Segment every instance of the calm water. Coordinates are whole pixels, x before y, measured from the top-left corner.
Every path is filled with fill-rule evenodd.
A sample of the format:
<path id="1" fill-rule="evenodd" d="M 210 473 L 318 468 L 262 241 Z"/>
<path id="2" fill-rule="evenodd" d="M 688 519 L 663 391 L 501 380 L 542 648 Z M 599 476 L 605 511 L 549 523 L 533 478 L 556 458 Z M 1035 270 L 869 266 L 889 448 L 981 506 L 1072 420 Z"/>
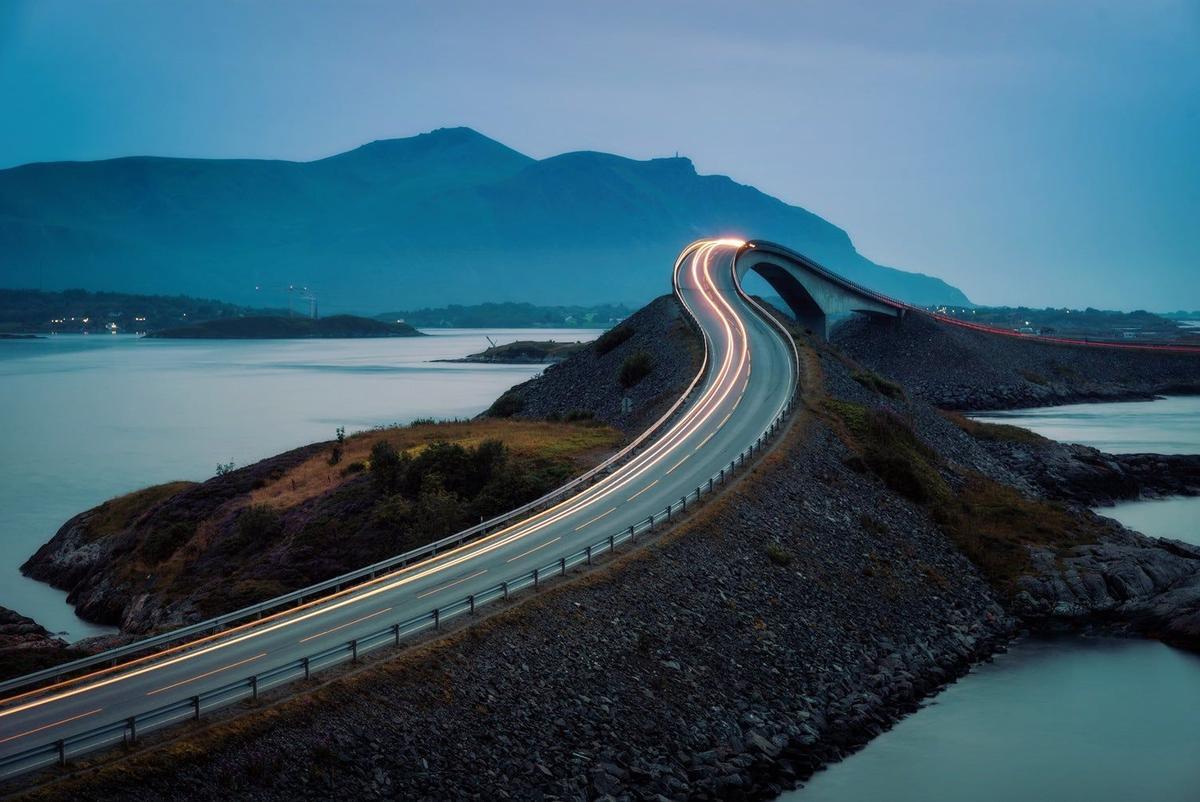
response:
<path id="1" fill-rule="evenodd" d="M 816 775 L 807 786 L 782 798 L 788 802 L 855 802 L 886 799 L 895 802 L 1009 802 L 1013 800 L 1055 800 L 1059 802 L 1124 802 L 1132 799 L 1195 802 L 1200 795 L 1200 657 L 1152 641 L 1078 638 L 1023 641 L 990 664 L 982 665 L 852 757 Z M 1200 453 L 1200 398 L 1171 398 L 1151 402 L 1082 405 L 991 414 L 980 419 L 1023 426 L 1053 438 L 1119 452 Z M 1200 542 L 1200 500 L 1190 498 L 1130 503 L 1098 510 L 1148 534 Z"/>
<path id="2" fill-rule="evenodd" d="M 460 357 L 487 347 L 485 333 L 502 343 L 518 339 L 592 340 L 599 332 L 536 330 L 437 330 L 432 337 L 404 339 L 187 342 L 104 335 L 64 335 L 33 341 L 0 341 L 0 418 L 7 426 L 0 440 L 0 602 L 73 639 L 106 631 L 77 620 L 61 592 L 21 577 L 17 568 L 71 516 L 116 495 L 170 479 L 202 479 L 212 476 L 218 463 L 233 461 L 240 466 L 311 441 L 332 438 L 337 425 L 351 431 L 424 417 L 467 417 L 485 409 L 504 389 L 540 371 L 538 366 L 431 364 L 428 360 Z"/>
<path id="3" fill-rule="evenodd" d="M 1079 443 L 1113 453 L 1131 453 L 1200 454 L 1200 396 L 1163 398 L 1155 401 L 1075 405 L 1014 411 L 977 416 L 981 420 L 1021 426 L 1060 441 Z M 1169 537 L 1200 545 L 1200 496 L 1124 503 L 1111 507 L 1097 508 L 1097 512 L 1114 518 L 1131 528 L 1152 536 Z"/>
<path id="4" fill-rule="evenodd" d="M 1159 802 L 1196 802 L 1200 791 L 1200 658 L 1147 640 L 1081 639 L 1023 641 L 939 694 L 931 703 L 853 756 L 814 776 L 806 787 L 781 797 L 788 802 L 859 802 L 878 799 L 893 802 L 1011 802 L 1015 800 L 1053 800 L 1060 802 L 1124 802 L 1138 799 Z"/>

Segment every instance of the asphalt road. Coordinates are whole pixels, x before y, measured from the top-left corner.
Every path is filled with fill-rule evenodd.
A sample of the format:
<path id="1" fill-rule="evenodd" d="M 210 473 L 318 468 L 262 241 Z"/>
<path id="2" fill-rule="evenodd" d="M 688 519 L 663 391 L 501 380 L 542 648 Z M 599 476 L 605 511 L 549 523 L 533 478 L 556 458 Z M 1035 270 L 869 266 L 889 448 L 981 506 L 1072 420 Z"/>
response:
<path id="1" fill-rule="evenodd" d="M 677 292 L 699 322 L 707 343 L 706 370 L 692 401 L 653 443 L 599 483 L 539 514 L 473 542 L 343 592 L 177 648 L 0 702 L 0 759 L 207 691 L 408 619 L 559 559 L 647 518 L 704 483 L 758 437 L 790 399 L 796 378 L 792 344 L 737 293 L 731 265 L 740 242 L 713 240 L 695 244 L 681 256 L 674 272 Z"/>

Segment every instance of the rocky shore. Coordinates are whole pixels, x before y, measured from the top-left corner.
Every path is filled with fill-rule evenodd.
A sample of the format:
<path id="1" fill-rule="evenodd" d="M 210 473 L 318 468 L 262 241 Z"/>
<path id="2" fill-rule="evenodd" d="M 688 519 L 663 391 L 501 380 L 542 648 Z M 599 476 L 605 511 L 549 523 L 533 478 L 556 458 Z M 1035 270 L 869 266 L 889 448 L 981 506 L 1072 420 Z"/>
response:
<path id="1" fill-rule="evenodd" d="M 1042 406 L 1087 401 L 1147 399 L 1166 393 L 1200 393 L 1200 354 L 1050 344 L 1031 338 L 997 336 L 939 323 L 922 314 L 911 314 L 900 322 L 856 316 L 833 328 L 832 342 L 846 354 L 875 372 L 905 386 L 911 394 L 942 408 L 969 411 Z"/>

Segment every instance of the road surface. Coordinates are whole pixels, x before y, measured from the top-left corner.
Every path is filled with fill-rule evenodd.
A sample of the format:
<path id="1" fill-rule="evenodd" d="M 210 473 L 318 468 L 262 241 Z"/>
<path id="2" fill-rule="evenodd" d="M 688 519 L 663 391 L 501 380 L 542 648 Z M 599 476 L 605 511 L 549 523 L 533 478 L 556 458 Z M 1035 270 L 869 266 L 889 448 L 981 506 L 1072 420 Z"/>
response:
<path id="1" fill-rule="evenodd" d="M 759 437 L 790 400 L 797 380 L 794 345 L 778 328 L 763 318 L 737 290 L 731 263 L 743 243 L 729 239 L 696 242 L 681 254 L 674 271 L 676 293 L 698 321 L 706 341 L 705 370 L 691 401 L 651 444 L 604 479 L 571 498 L 512 526 L 404 569 L 322 599 L 190 643 L 0 702 L 0 760 L 197 695 L 408 619 L 559 559 L 646 519 L 704 483 Z M 32 766 L 9 764 L 0 774 L 16 774 Z M 55 757 L 43 755 L 30 762 L 53 763 Z"/>

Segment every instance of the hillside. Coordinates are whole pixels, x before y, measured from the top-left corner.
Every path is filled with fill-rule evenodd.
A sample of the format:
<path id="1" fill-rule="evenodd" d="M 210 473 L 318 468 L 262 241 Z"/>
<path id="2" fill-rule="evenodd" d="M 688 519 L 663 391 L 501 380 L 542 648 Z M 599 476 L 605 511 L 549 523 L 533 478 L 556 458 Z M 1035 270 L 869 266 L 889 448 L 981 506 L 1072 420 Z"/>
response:
<path id="1" fill-rule="evenodd" d="M 318 319 L 276 316 L 258 316 L 210 321 L 171 328 L 149 334 L 149 337 L 172 339 L 266 339 L 403 337 L 422 336 L 420 332 L 405 323 L 388 323 L 350 315 L 335 315 Z"/>
<path id="2" fill-rule="evenodd" d="M 147 332 L 194 322 L 250 316 L 286 314 L 287 309 L 258 309 L 234 305 L 214 300 L 181 296 L 152 296 L 110 292 L 92 292 L 76 289 L 54 292 L 27 290 L 0 289 L 0 332 L 93 333 L 115 330 L 121 333 Z"/>
<path id="3" fill-rule="evenodd" d="M 402 139 L 379 141 L 333 157 L 311 162 L 134 157 L 92 162 L 36 163 L 0 171 L 0 251 L 6 255 L 2 285 L 50 290 L 70 287 L 225 298 L 235 303 L 261 305 L 263 296 L 255 287 L 283 287 L 300 282 L 316 289 L 323 308 L 356 311 L 509 300 L 545 304 L 643 303 L 665 291 L 663 270 L 687 241 L 720 232 L 785 241 L 856 281 L 916 303 L 966 304 L 963 294 L 939 280 L 876 265 L 856 252 L 847 233 L 817 216 L 721 176 L 701 176 L 685 157 L 640 161 L 594 152 L 571 153 L 536 161 L 464 127 Z"/>

